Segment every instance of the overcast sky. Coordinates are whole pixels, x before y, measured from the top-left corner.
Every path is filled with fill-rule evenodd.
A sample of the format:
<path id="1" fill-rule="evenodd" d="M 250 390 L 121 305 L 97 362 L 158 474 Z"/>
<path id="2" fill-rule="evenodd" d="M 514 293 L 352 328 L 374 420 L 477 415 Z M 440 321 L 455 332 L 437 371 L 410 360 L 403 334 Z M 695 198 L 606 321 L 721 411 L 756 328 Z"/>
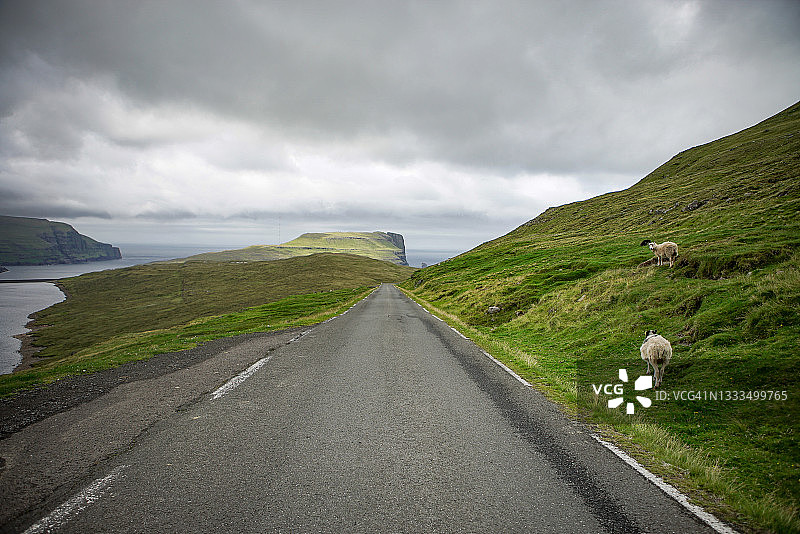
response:
<path id="1" fill-rule="evenodd" d="M 286 241 L 305 231 L 384 230 L 403 233 L 410 249 L 464 250 L 505 233 L 549 207 L 630 186 L 679 151 L 743 129 L 795 103 L 800 96 L 800 2 L 754 1 L 396 1 L 61 1 L 3 0 L 0 4 L 0 213 L 65 221 L 92 237 L 109 242 L 192 243 L 235 247 Z"/>

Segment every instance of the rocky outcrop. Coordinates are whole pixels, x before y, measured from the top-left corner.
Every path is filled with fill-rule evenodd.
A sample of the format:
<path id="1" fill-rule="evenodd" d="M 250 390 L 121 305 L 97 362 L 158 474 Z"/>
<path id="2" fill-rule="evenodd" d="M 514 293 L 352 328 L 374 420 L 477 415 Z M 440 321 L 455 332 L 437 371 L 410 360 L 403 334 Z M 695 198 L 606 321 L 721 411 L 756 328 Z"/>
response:
<path id="1" fill-rule="evenodd" d="M 71 226 L 65 223 L 53 222 L 43 219 L 0 216 L 0 263 L 7 265 L 35 265 L 80 263 L 118 259 L 122 257 L 119 248 L 95 240 L 79 233 Z"/>
<path id="2" fill-rule="evenodd" d="M 408 265 L 406 255 L 403 235 L 399 234 L 390 232 L 377 232 L 383 235 L 387 238 L 386 239 L 396 246 L 401 251 L 396 253 L 395 253 L 398 259 L 397 263 L 401 265 Z"/>

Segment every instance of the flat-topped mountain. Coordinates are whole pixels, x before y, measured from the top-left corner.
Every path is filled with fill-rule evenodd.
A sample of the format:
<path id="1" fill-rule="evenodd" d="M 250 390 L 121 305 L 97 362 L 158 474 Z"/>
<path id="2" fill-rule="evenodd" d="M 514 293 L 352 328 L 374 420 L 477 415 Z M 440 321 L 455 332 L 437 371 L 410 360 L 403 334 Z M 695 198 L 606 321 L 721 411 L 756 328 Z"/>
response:
<path id="1" fill-rule="evenodd" d="M 41 219 L 20 217 L 0 216 L 0 265 L 31 265 L 68 264 L 119 259 L 121 255 L 119 248 L 95 240 L 79 233 L 69 224 Z"/>
<path id="2" fill-rule="evenodd" d="M 288 242 L 278 245 L 256 245 L 241 249 L 195 255 L 178 261 L 217 261 L 221 262 L 238 261 L 267 261 L 326 252 L 353 254 L 391 262 L 400 265 L 408 265 L 405 253 L 404 239 L 401 234 L 389 232 L 320 232 L 318 233 L 306 233 Z"/>

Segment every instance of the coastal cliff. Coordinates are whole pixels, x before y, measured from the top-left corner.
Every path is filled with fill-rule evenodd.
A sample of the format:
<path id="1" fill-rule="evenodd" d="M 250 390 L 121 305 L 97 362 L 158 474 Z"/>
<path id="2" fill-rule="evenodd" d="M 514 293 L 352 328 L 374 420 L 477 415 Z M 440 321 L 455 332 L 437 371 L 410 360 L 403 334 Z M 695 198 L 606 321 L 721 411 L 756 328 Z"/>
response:
<path id="1" fill-rule="evenodd" d="M 79 233 L 69 224 L 41 219 L 20 217 L 0 216 L 0 265 L 32 265 L 69 264 L 111 260 L 121 258 L 120 249 L 109 244 L 102 243 Z"/>
<path id="2" fill-rule="evenodd" d="M 408 265 L 405 249 L 404 239 L 402 235 L 397 233 L 389 232 L 376 232 L 377 234 L 381 234 L 385 236 L 388 241 L 389 241 L 397 247 L 398 251 L 393 251 L 397 258 L 397 260 L 395 263 L 402 265 Z"/>

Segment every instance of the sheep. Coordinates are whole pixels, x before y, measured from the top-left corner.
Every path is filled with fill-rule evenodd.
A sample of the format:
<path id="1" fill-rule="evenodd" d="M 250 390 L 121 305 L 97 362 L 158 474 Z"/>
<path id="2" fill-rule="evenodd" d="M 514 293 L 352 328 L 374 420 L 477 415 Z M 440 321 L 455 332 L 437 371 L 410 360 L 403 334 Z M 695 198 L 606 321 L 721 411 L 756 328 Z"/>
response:
<path id="1" fill-rule="evenodd" d="M 501 310 L 502 309 L 498 306 L 494 306 L 494 305 L 488 308 L 486 313 L 493 315 L 500 312 Z"/>
<path id="2" fill-rule="evenodd" d="M 669 262 L 670 267 L 673 267 L 674 262 L 678 255 L 678 246 L 676 243 L 668 241 L 660 244 L 657 244 L 649 240 L 643 240 L 640 246 L 648 245 L 651 251 L 653 251 L 657 259 L 657 265 L 661 266 L 666 258 Z"/>
<path id="3" fill-rule="evenodd" d="M 663 337 L 657 334 L 655 330 L 648 330 L 645 335 L 645 339 L 640 349 L 641 357 L 647 364 L 647 374 L 651 374 L 650 370 L 652 365 L 654 380 L 654 387 L 656 388 L 660 386 L 662 382 L 664 371 L 672 356 L 672 348 L 670 342 Z"/>

